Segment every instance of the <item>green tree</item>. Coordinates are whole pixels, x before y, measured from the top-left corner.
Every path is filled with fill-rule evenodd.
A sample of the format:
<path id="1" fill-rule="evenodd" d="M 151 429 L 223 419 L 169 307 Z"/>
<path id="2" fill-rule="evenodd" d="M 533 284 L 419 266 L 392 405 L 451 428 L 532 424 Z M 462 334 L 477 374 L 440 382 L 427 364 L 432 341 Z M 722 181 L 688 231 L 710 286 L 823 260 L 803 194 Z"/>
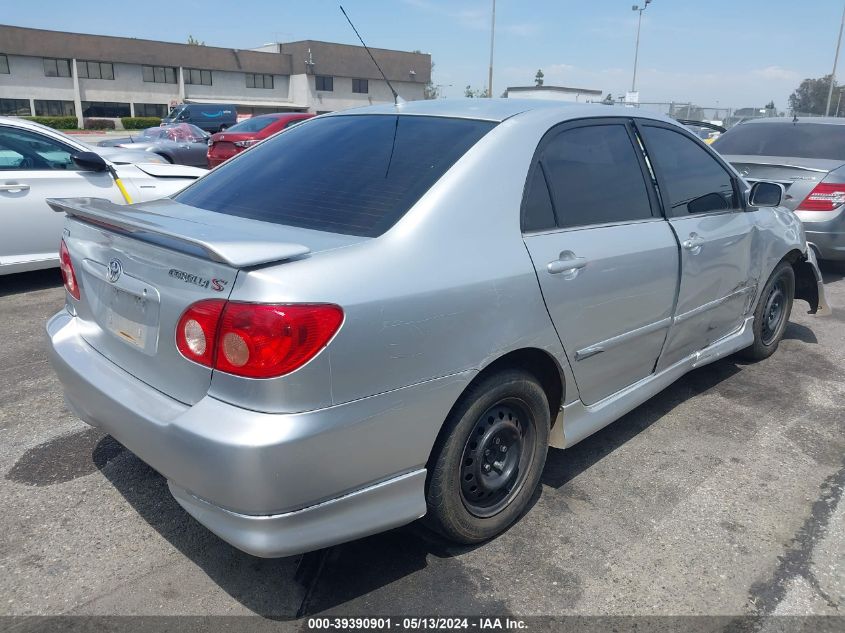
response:
<path id="1" fill-rule="evenodd" d="M 471 85 L 467 85 L 465 89 L 464 94 L 465 98 L 485 98 L 489 96 L 487 88 L 481 89 L 473 89 Z"/>
<path id="2" fill-rule="evenodd" d="M 810 78 L 804 79 L 796 90 L 789 96 L 789 106 L 793 113 L 798 114 L 811 114 L 824 115 L 826 107 L 828 95 L 832 79 L 832 75 L 827 75 L 823 77 L 815 79 Z M 838 86 L 837 82 L 833 80 L 834 92 Z"/>
<path id="3" fill-rule="evenodd" d="M 204 46 L 207 44 L 203 41 L 200 41 L 193 37 L 193 35 L 189 34 L 187 42 L 188 45 Z"/>
<path id="4" fill-rule="evenodd" d="M 768 110 L 776 110 L 775 105 L 773 100 L 772 100 L 767 104 L 765 105 L 765 109 Z"/>
<path id="5" fill-rule="evenodd" d="M 544 82 L 544 74 L 541 69 L 538 69 L 538 70 L 535 76 L 535 85 L 539 87 L 539 86 L 543 86 Z"/>

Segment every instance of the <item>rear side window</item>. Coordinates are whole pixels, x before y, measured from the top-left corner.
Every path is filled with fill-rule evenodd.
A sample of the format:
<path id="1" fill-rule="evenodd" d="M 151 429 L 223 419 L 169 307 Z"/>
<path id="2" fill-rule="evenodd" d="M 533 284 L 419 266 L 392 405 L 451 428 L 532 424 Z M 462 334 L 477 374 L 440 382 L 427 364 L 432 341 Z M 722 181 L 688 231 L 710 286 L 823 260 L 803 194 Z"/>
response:
<path id="1" fill-rule="evenodd" d="M 643 126 L 642 132 L 649 156 L 664 191 L 664 202 L 668 201 L 670 215 L 677 216 L 727 210 L 737 207 L 731 175 L 718 162 L 709 152 L 684 135 L 669 129 L 647 126 Z"/>
<path id="2" fill-rule="evenodd" d="M 652 218 L 650 202 L 641 167 L 626 127 L 620 124 L 581 127 L 565 130 L 552 139 L 542 152 L 541 161 L 547 174 L 559 226 L 563 228 Z"/>
<path id="3" fill-rule="evenodd" d="M 338 233 L 372 237 L 380 235 L 393 226 L 428 189 L 471 147 L 494 126 L 493 122 L 418 116 L 354 115 L 315 119 L 261 143 L 202 178 L 174 198 L 177 202 L 225 214 L 274 223 Z"/>
<path id="4" fill-rule="evenodd" d="M 556 226 L 556 222 L 550 196 L 542 168 L 538 163 L 534 170 L 525 195 L 522 212 L 522 231 L 528 232 L 552 229 Z"/>
<path id="5" fill-rule="evenodd" d="M 752 155 L 840 160 L 845 161 L 845 125 L 798 122 L 794 124 L 788 123 L 753 123 L 737 125 L 723 135 L 712 144 L 722 155 Z"/>

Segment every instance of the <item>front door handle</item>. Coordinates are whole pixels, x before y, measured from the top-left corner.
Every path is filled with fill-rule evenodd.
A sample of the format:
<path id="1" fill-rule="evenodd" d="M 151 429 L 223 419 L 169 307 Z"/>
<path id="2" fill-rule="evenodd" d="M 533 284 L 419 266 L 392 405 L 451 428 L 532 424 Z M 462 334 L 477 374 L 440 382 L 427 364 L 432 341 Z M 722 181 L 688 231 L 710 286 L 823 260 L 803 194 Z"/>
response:
<path id="1" fill-rule="evenodd" d="M 558 259 L 548 263 L 547 269 L 550 274 L 557 274 L 566 273 L 566 278 L 574 278 L 580 269 L 584 268 L 587 264 L 586 258 L 577 256 L 571 251 L 562 251 Z"/>
<path id="2" fill-rule="evenodd" d="M 0 191 L 13 192 L 17 192 L 26 191 L 30 189 L 30 185 L 19 183 L 8 183 L 6 184 L 0 185 Z"/>
<path id="3" fill-rule="evenodd" d="M 690 233 L 689 238 L 682 243 L 682 247 L 686 250 L 690 251 L 692 254 L 696 254 L 701 251 L 704 241 L 698 234 L 694 233 Z"/>

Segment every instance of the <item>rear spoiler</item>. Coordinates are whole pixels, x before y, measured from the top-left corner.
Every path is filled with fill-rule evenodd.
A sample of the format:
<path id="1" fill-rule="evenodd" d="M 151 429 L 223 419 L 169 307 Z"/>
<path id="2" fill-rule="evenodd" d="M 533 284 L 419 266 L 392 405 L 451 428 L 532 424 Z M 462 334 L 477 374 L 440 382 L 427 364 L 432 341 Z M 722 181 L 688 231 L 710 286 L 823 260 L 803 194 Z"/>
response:
<path id="1" fill-rule="evenodd" d="M 208 212 L 193 213 L 191 219 L 154 212 L 155 202 L 132 206 L 121 206 L 101 198 L 50 198 L 45 201 L 53 210 L 140 240 L 165 246 L 175 250 L 241 268 L 301 257 L 311 252 L 308 246 L 282 241 L 284 227 L 256 221 Z M 273 240 L 275 233 L 280 239 Z"/>

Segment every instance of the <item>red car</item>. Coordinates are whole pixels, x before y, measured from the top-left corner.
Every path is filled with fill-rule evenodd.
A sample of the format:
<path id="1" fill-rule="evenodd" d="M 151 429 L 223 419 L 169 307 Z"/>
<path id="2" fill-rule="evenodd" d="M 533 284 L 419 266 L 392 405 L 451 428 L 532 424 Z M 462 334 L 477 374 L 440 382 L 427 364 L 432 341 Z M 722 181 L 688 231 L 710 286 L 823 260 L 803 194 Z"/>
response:
<path id="1" fill-rule="evenodd" d="M 213 134 L 208 142 L 207 159 L 209 168 L 213 168 L 252 145 L 284 129 L 294 126 L 316 115 L 307 113 L 277 113 L 256 116 L 242 121 L 223 131 Z"/>

